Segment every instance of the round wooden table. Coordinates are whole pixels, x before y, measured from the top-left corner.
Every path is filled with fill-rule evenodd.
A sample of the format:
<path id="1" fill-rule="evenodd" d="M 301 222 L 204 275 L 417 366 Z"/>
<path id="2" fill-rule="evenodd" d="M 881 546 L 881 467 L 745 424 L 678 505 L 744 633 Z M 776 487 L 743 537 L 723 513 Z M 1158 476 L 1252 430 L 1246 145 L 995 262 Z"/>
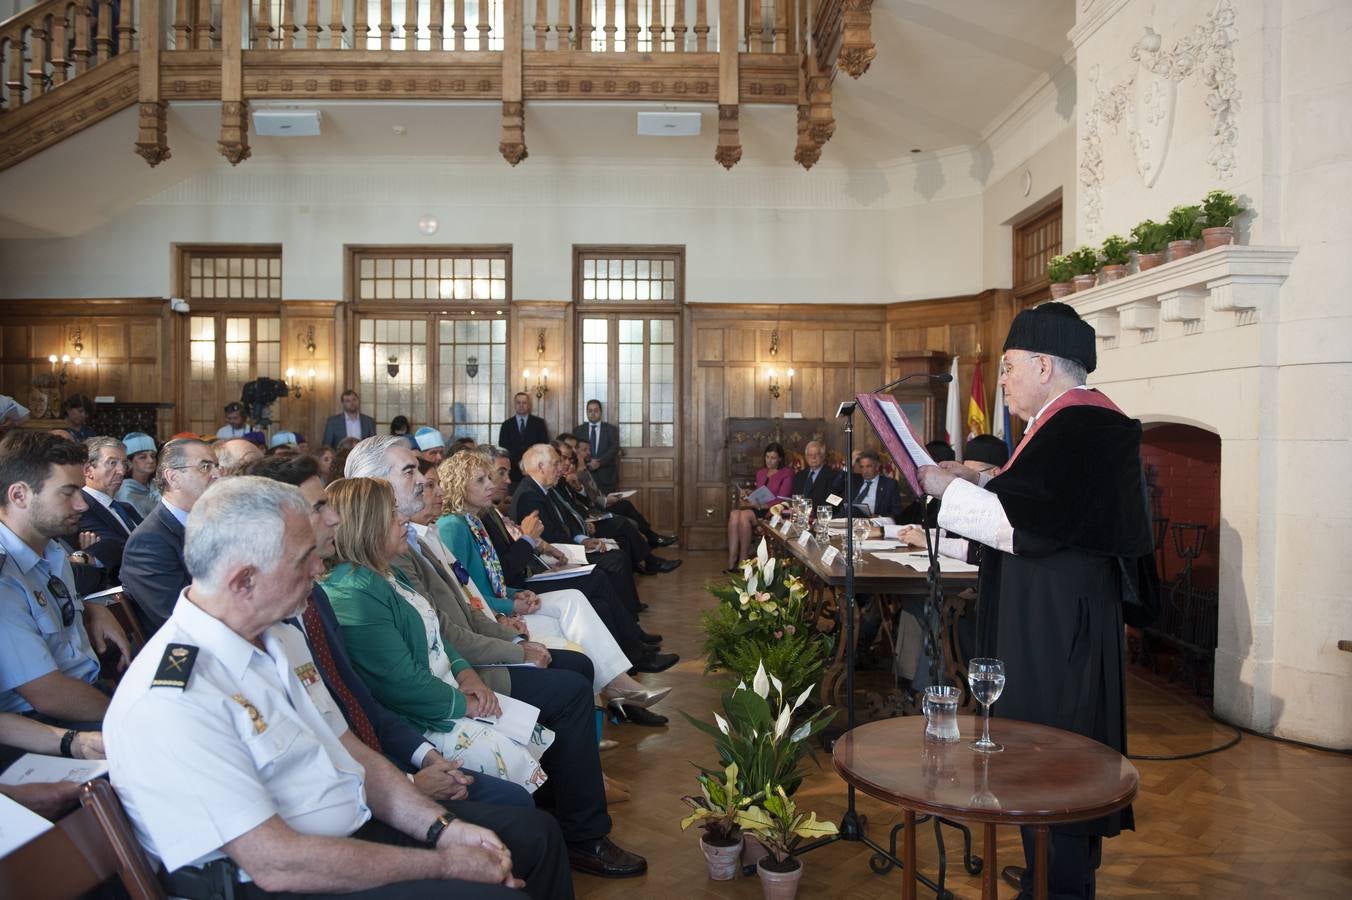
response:
<path id="1" fill-rule="evenodd" d="M 961 741 L 944 743 L 924 739 L 925 717 L 912 716 L 867 723 L 848 732 L 836 741 L 833 752 L 834 767 L 849 784 L 874 798 L 900 806 L 903 811 L 903 900 L 914 900 L 916 893 L 915 819 L 918 813 L 983 824 L 984 844 L 982 891 L 983 900 L 995 900 L 999 868 L 996 863 L 995 828 L 998 824 L 1035 827 L 1035 896 L 1040 900 L 1047 897 L 1046 863 L 1050 825 L 1096 819 L 1128 806 L 1140 787 L 1137 768 L 1115 750 L 1075 733 L 1019 721 L 991 718 L 991 738 L 1005 747 L 1002 753 L 980 753 L 970 747 L 981 732 L 980 717 L 960 716 Z"/>

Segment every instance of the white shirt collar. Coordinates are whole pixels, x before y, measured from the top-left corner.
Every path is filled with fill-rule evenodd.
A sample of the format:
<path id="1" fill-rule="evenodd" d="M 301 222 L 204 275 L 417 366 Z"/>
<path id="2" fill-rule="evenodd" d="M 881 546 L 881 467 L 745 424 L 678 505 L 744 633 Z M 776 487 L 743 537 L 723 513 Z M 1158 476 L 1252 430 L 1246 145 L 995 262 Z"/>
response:
<path id="1" fill-rule="evenodd" d="M 87 486 L 83 489 L 87 494 L 97 500 L 106 508 L 112 509 L 113 498 L 106 494 L 93 488 Z"/>
<path id="2" fill-rule="evenodd" d="M 171 616 L 175 624 L 192 637 L 198 646 L 207 648 L 236 680 L 241 679 L 255 653 L 266 655 L 262 650 L 193 603 L 187 596 L 188 588 L 184 588 L 180 593 Z"/>

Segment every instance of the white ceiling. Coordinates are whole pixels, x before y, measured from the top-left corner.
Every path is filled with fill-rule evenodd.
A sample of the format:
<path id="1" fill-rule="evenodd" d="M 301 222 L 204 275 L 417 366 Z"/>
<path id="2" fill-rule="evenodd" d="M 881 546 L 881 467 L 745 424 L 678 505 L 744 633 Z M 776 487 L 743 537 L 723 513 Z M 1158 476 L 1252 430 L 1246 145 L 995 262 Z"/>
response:
<path id="1" fill-rule="evenodd" d="M 873 34 L 878 56 L 861 80 L 839 73 L 833 91 L 837 131 L 823 153 L 824 164 L 873 169 L 906 157 L 913 149 L 929 152 L 976 144 L 992 123 L 1037 77 L 1059 70 L 1069 46 L 1066 35 L 1074 20 L 1074 0 L 878 0 L 873 9 Z M 132 150 L 136 127 L 136 110 L 127 110 L 0 174 L 0 194 L 8 200 L 0 214 L 0 239 L 74 234 L 96 225 L 135 203 L 219 162 L 215 147 L 219 123 L 218 103 L 172 104 L 167 129 L 173 158 L 152 170 Z M 323 134 L 312 138 L 251 138 L 252 160 L 280 164 L 367 157 L 496 158 L 501 114 L 497 103 L 407 103 L 387 102 L 306 104 L 323 110 Z M 688 138 L 638 137 L 635 111 L 655 107 L 643 104 L 569 102 L 526 105 L 527 167 L 533 160 L 608 159 L 638 163 L 668 160 L 712 162 L 718 123 L 711 107 L 675 106 L 702 111 L 702 134 Z M 746 106 L 741 115 L 742 164 L 790 164 L 796 135 L 793 107 Z"/>

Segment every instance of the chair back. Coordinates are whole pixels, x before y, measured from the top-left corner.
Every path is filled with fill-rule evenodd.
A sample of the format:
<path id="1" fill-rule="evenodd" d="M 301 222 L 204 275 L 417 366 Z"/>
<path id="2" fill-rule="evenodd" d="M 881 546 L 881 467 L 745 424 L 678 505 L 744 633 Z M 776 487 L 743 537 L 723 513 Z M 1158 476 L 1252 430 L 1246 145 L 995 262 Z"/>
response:
<path id="1" fill-rule="evenodd" d="M 82 788 L 80 808 L 56 822 L 56 826 L 0 860 L 0 896 L 40 900 L 73 900 L 82 896 L 117 875 L 132 900 L 165 900 L 166 895 L 136 837 L 112 786 L 102 778 L 87 782 Z"/>

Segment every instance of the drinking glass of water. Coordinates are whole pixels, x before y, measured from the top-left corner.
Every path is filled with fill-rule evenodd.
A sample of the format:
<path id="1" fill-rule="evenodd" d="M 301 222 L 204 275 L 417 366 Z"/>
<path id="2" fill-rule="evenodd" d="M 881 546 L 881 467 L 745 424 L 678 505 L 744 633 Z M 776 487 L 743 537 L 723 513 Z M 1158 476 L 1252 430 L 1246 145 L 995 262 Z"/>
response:
<path id="1" fill-rule="evenodd" d="M 1003 750 L 1003 746 L 991 740 L 989 730 L 990 707 L 1001 695 L 1006 679 L 1003 661 L 992 658 L 976 658 L 969 661 L 968 680 L 974 698 L 983 705 L 984 720 L 982 737 L 972 744 L 972 749 L 979 752 L 999 752 Z"/>

